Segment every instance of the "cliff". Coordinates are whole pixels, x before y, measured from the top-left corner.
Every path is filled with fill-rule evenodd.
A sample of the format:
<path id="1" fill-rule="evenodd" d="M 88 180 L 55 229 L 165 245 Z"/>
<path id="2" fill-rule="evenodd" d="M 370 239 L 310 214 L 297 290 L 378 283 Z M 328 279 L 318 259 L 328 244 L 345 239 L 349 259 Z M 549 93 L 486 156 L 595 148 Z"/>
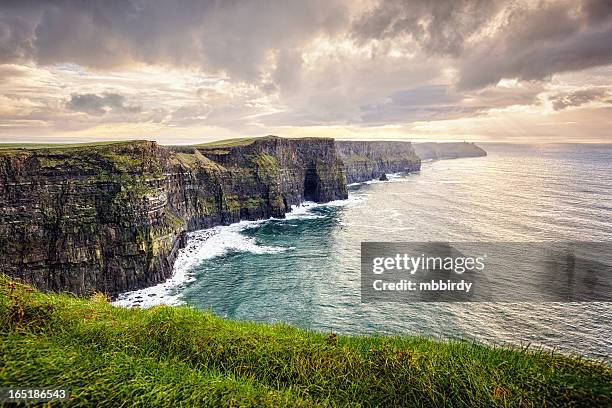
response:
<path id="1" fill-rule="evenodd" d="M 0 272 L 22 279 L 44 290 L 62 290 L 80 294 L 101 291 L 111 295 L 161 282 L 170 276 L 177 251 L 184 243 L 184 232 L 239 221 L 283 216 L 290 206 L 306 200 L 321 202 L 347 198 L 346 179 L 343 165 L 336 153 L 333 139 L 286 139 L 267 137 L 229 146 L 163 147 L 153 142 L 143 141 L 65 148 L 0 150 L 0 254 L 3 260 L 0 264 Z"/>
<path id="2" fill-rule="evenodd" d="M 420 170 L 420 160 L 410 142 L 335 141 L 328 138 L 285 139 L 269 135 L 263 138 L 236 139 L 195 146 L 159 146 L 155 142 L 139 141 L 38 148 L 0 148 L 0 272 L 26 281 L 43 290 L 59 290 L 82 294 L 100 291 L 111 295 L 156 284 L 170 277 L 177 252 L 184 244 L 185 232 L 241 221 L 284 216 L 291 207 L 306 200 L 324 202 L 348 198 L 346 184 L 379 178 L 382 174 Z M 439 158 L 452 154 L 471 154 L 481 149 L 471 145 L 449 149 L 442 144 L 427 148 Z"/>
<path id="3" fill-rule="evenodd" d="M 450 159 L 454 158 L 477 157 L 486 156 L 486 151 L 473 143 L 459 142 L 439 143 L 432 142 L 428 143 L 414 143 L 414 149 L 417 155 L 423 160 L 427 160 Z"/>
<path id="4" fill-rule="evenodd" d="M 339 141 L 336 141 L 339 155 L 342 159 L 346 167 L 347 181 L 351 183 L 367 181 L 373 179 L 377 179 L 382 175 L 388 173 L 411 172 L 420 170 L 421 160 L 416 154 L 412 144 L 408 142 L 378 141 Z"/>

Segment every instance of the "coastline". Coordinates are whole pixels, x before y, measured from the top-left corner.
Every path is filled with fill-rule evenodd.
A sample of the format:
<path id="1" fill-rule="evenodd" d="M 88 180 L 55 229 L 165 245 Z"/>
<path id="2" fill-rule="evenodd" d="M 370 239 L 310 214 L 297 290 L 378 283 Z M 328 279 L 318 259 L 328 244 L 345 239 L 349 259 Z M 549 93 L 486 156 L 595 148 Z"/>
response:
<path id="1" fill-rule="evenodd" d="M 203 260 L 225 255 L 229 251 L 235 251 L 259 253 L 273 253 L 291 251 L 292 247 L 274 247 L 257 245 L 254 239 L 249 238 L 239 235 L 241 231 L 258 226 L 271 220 L 284 220 L 272 217 L 267 219 L 255 220 L 244 220 L 233 224 L 208 228 L 187 233 L 185 239 L 186 244 L 180 251 L 176 261 L 172 276 L 167 280 L 159 284 L 131 291 L 120 293 L 111 299 L 114 306 L 147 308 L 162 305 L 176 306 L 184 304 L 180 298 L 180 294 L 172 294 L 171 292 L 194 280 L 193 276 L 189 274 L 189 270 Z M 344 200 L 337 200 L 325 203 L 304 202 L 296 206 L 292 206 L 292 210 L 285 215 L 285 220 L 305 218 L 315 218 L 319 216 L 310 213 L 309 209 L 325 206 L 345 206 L 362 200 L 349 197 Z M 367 181 L 353 184 L 368 184 Z"/>
<path id="2" fill-rule="evenodd" d="M 222 255 L 213 248 L 209 254 L 196 255 L 196 259 L 189 261 L 188 257 L 193 255 L 198 245 L 200 246 L 211 237 L 222 232 L 238 233 L 242 230 L 277 218 L 271 217 L 266 219 L 252 220 L 243 220 L 227 225 L 219 225 L 204 229 L 186 232 L 184 238 L 184 245 L 180 248 L 170 277 L 164 281 L 157 284 L 116 294 L 112 297 L 114 305 L 128 307 L 151 307 L 159 305 L 181 305 L 180 295 L 174 295 L 170 292 L 196 279 L 187 272 L 196 263 L 202 260 Z M 291 210 L 284 215 L 287 220 L 307 215 L 308 210 L 314 206 L 347 205 L 351 199 L 350 194 L 347 199 L 320 203 L 305 201 L 297 205 L 291 206 Z M 347 188 L 364 185 L 387 183 L 392 183 L 421 171 L 422 170 L 413 171 L 387 173 L 388 180 L 382 181 L 376 177 L 371 179 L 347 184 Z M 422 160 L 429 163 L 436 161 L 460 159 L 462 157 L 439 157 Z M 221 244 L 224 249 L 232 249 L 232 244 L 226 247 Z"/>
<path id="3" fill-rule="evenodd" d="M 249 244 L 252 251 L 256 244 L 243 238 L 241 244 L 247 243 L 247 249 L 243 246 L 223 243 L 215 243 L 211 246 L 204 246 L 207 241 L 216 235 L 224 233 L 237 234 L 241 231 L 277 218 L 271 217 L 267 219 L 253 220 L 244 220 L 228 225 L 221 225 L 185 233 L 184 239 L 185 245 L 180 248 L 173 267 L 172 275 L 166 280 L 158 284 L 138 289 L 120 293 L 112 297 L 112 301 L 115 306 L 148 308 L 164 304 L 171 306 L 181 305 L 180 295 L 171 294 L 172 291 L 196 279 L 188 273 L 190 269 L 203 260 L 223 255 L 226 250 L 248 250 Z M 319 203 L 305 201 L 297 205 L 292 206 L 290 211 L 285 214 L 285 219 L 306 218 L 317 216 L 308 214 L 309 209 L 319 206 L 344 206 L 354 201 L 349 194 L 348 199 Z M 387 174 L 388 180 L 382 181 L 375 178 L 368 180 L 347 184 L 347 187 L 384 183 L 391 183 L 410 175 L 418 172 L 399 172 Z M 284 250 L 280 248 L 269 248 L 263 247 L 263 251 L 270 250 L 274 252 Z M 445 159 L 430 159 L 429 161 Z M 253 252 L 258 252 L 257 248 Z"/>

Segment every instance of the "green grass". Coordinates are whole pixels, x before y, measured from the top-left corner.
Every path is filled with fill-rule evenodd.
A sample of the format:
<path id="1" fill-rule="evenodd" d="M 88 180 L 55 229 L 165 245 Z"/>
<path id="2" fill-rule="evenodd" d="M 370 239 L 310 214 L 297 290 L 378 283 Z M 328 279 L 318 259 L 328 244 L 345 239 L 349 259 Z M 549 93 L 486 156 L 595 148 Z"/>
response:
<path id="1" fill-rule="evenodd" d="M 101 142 L 79 143 L 0 143 L 0 149 L 25 149 L 29 150 L 36 149 L 57 149 L 72 148 L 93 147 L 106 146 L 116 144 L 124 144 L 138 142 L 137 140 L 132 140 L 130 141 L 111 141 Z"/>
<path id="2" fill-rule="evenodd" d="M 90 147 L 98 147 L 116 144 L 127 144 L 141 142 L 145 140 L 119 140 L 115 141 L 96 142 L 82 143 L 0 143 L 0 150 L 5 149 L 13 150 L 18 149 L 34 150 L 41 149 L 66 149 Z M 203 148 L 217 148 L 228 147 L 245 146 L 250 144 L 257 140 L 262 140 L 276 138 L 280 138 L 277 136 L 269 135 L 258 137 L 244 137 L 225 139 L 202 143 L 188 146 Z M 328 138 L 323 138 L 308 137 L 299 139 L 304 140 L 311 140 L 330 139 Z M 177 146 L 181 148 L 186 146 Z"/>
<path id="3" fill-rule="evenodd" d="M 270 325 L 231 321 L 185 307 L 158 307 L 147 310 L 114 308 L 100 294 L 89 300 L 63 295 L 45 295 L 0 276 L 0 386 L 70 387 L 72 405 L 129 406 L 430 406 L 456 406 L 477 407 L 502 406 L 611 406 L 612 369 L 606 364 L 540 351 L 488 347 L 466 342 L 441 342 L 415 337 L 346 337 L 309 332 L 284 325 Z"/>
<path id="4" fill-rule="evenodd" d="M 241 146 L 248 145 L 254 142 L 258 138 L 252 137 L 243 137 L 237 138 L 226 139 L 209 142 L 193 145 L 199 147 L 205 148 L 228 147 Z"/>

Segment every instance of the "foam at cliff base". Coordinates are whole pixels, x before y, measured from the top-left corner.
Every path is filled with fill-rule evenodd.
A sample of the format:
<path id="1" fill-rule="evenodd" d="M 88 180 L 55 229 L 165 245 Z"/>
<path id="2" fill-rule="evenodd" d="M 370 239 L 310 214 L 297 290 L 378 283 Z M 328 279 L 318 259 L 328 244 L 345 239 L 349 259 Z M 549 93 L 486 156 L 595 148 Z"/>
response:
<path id="1" fill-rule="evenodd" d="M 128 307 L 137 306 L 145 308 L 161 304 L 176 305 L 183 303 L 177 291 L 181 286 L 195 279 L 190 273 L 196 266 L 205 260 L 221 256 L 233 251 L 240 252 L 251 252 L 256 254 L 275 253 L 289 250 L 293 248 L 266 246 L 256 244 L 255 238 L 244 236 L 240 232 L 245 229 L 254 227 L 269 220 L 261 220 L 257 221 L 243 221 L 227 226 L 219 226 L 208 229 L 196 231 L 188 234 L 186 246 L 181 249 L 175 262 L 173 276 L 164 282 L 154 286 L 120 294 L 113 304 L 119 306 L 124 306 Z"/>
<path id="2" fill-rule="evenodd" d="M 178 305 L 183 303 L 179 291 L 182 286 L 196 279 L 191 273 L 195 267 L 205 260 L 225 255 L 230 252 L 251 252 L 257 254 L 275 253 L 292 250 L 292 247 L 261 246 L 257 244 L 255 238 L 246 236 L 240 233 L 246 229 L 255 228 L 262 224 L 271 221 L 270 220 L 244 221 L 227 226 L 220 226 L 188 233 L 186 246 L 181 249 L 175 263 L 172 277 L 164 282 L 157 285 L 120 294 L 113 303 L 117 306 L 146 308 L 162 304 L 169 305 Z M 337 200 L 326 203 L 305 202 L 298 206 L 292 206 L 292 211 L 286 214 L 286 220 L 318 218 L 325 217 L 311 212 L 314 208 L 326 206 L 341 206 L 353 204 L 363 200 L 363 196 L 351 195 L 347 200 Z"/>
<path id="3" fill-rule="evenodd" d="M 306 201 L 298 205 L 291 205 L 291 212 L 285 214 L 285 219 L 289 220 L 300 219 L 309 219 L 324 218 L 325 215 L 314 213 L 311 210 L 318 208 L 331 206 L 336 207 L 353 205 L 364 200 L 366 195 L 362 194 L 351 194 L 348 199 L 342 200 L 335 200 L 324 203 L 318 203 L 310 201 Z"/>

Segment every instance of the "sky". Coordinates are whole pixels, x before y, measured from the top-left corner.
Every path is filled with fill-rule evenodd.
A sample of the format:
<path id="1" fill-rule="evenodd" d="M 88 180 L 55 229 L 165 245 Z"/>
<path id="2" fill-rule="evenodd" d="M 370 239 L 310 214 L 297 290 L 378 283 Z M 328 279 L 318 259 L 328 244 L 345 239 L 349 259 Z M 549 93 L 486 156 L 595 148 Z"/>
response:
<path id="1" fill-rule="evenodd" d="M 196 143 L 225 138 L 273 134 L 286 137 L 319 136 L 354 139 L 526 142 L 612 142 L 612 0 L 533 1 L 461 0 L 193 0 L 176 1 L 156 0 L 77 1 L 63 0 L 0 0 L 0 142 L 71 142 L 129 139 L 146 139 L 168 144 Z"/>

